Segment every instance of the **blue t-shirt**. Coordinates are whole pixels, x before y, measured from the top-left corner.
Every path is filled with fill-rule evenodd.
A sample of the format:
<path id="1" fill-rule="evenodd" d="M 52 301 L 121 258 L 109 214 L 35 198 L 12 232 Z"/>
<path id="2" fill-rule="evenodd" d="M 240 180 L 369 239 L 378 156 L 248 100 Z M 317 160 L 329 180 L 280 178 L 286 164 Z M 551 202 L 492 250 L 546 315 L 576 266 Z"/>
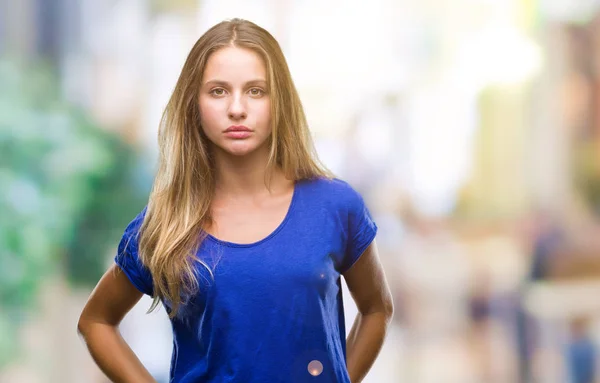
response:
<path id="1" fill-rule="evenodd" d="M 374 239 L 377 229 L 361 196 L 344 181 L 319 178 L 296 182 L 291 203 L 283 222 L 266 238 L 251 244 L 238 244 L 222 241 L 210 235 L 204 240 L 197 255 L 213 269 L 214 280 L 204 266 L 198 265 L 200 290 L 181 307 L 177 317 L 171 319 L 174 345 L 171 364 L 171 383 L 212 383 L 235 382 L 253 383 L 350 382 L 346 366 L 345 325 L 340 276 L 350 268 Z M 115 260 L 131 281 L 142 292 L 152 296 L 153 286 L 149 272 L 139 261 L 137 249 L 137 234 L 143 219 L 143 211 L 127 226 Z"/>

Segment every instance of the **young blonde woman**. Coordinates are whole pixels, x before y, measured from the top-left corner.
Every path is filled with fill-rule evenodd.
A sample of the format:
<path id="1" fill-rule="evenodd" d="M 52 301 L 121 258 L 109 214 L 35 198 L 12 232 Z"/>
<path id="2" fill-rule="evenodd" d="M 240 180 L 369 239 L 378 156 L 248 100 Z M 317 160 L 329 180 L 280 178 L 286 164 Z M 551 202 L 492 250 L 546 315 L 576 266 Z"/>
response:
<path id="1" fill-rule="evenodd" d="M 166 308 L 172 324 L 174 344 L 170 371 L 172 383 L 226 383 L 360 382 L 370 369 L 383 343 L 393 310 L 390 293 L 379 261 L 374 239 L 377 229 L 360 195 L 344 182 L 329 175 L 316 159 L 302 106 L 280 47 L 268 32 L 251 22 L 237 19 L 216 24 L 199 39 L 188 56 L 163 117 L 159 133 L 160 162 L 148 205 L 126 228 L 113 265 L 100 280 L 79 318 L 78 330 L 99 367 L 113 382 L 155 382 L 118 332 L 118 324 L 144 293 Z M 340 279 L 343 274 L 359 312 L 346 340 Z"/>

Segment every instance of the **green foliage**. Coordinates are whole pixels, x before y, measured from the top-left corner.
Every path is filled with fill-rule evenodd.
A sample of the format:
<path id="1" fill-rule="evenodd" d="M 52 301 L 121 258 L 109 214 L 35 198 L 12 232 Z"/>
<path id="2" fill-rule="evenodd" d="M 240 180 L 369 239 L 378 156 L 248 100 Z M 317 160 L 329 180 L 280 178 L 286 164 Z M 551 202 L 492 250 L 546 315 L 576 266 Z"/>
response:
<path id="1" fill-rule="evenodd" d="M 65 102 L 61 97 L 56 79 L 48 68 L 9 61 L 0 61 L 0 184 L 0 367 L 16 354 L 16 329 L 28 312 L 35 310 L 35 300 L 43 278 L 57 272 L 67 276 L 72 285 L 92 287 L 104 271 L 109 251 L 114 248 L 124 227 L 144 206 L 149 186 L 149 172 L 140 165 L 139 157 L 132 148 L 115 135 L 99 128 L 81 111 Z"/>

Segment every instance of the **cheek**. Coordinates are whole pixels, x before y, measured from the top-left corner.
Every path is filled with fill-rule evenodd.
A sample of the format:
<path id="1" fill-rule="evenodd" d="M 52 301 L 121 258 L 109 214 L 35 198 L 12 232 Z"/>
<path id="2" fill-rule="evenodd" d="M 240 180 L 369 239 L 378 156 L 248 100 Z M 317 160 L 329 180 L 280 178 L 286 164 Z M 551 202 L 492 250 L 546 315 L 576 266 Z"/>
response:
<path id="1" fill-rule="evenodd" d="M 270 125 L 269 124 L 271 120 L 271 113 L 270 104 L 269 102 L 265 102 L 257 106 L 256 111 L 257 116 L 260 121 L 261 122 L 266 125 Z"/>
<path id="2" fill-rule="evenodd" d="M 200 114 L 200 120 L 203 130 L 207 132 L 218 128 L 218 123 L 222 116 L 222 112 L 221 108 L 217 105 L 213 103 L 207 102 L 200 102 L 199 106 Z"/>

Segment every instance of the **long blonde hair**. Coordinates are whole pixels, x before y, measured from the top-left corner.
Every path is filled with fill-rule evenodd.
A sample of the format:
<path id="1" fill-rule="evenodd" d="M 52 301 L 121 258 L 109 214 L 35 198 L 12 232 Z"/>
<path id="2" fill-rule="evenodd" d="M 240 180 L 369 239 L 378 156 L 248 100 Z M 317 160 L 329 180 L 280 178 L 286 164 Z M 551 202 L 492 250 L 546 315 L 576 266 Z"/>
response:
<path id="1" fill-rule="evenodd" d="M 210 55 L 217 50 L 229 46 L 251 49 L 262 57 L 266 66 L 268 87 L 271 100 L 271 124 L 270 152 L 267 175 L 279 167 L 288 179 L 297 180 L 331 175 L 319 161 L 315 152 L 303 109 L 281 48 L 272 35 L 264 29 L 249 21 L 238 19 L 232 19 L 215 25 L 199 38 L 188 55 L 172 95 L 163 113 L 159 130 L 159 165 L 150 195 L 146 213 L 140 232 L 139 251 L 142 262 L 151 272 L 154 288 L 154 301 L 150 311 L 157 307 L 161 300 L 169 303 L 170 318 L 176 315 L 184 297 L 194 294 L 199 287 L 194 270 L 198 263 L 211 271 L 210 267 L 197 257 L 196 252 L 207 234 L 202 230 L 212 223 L 211 204 L 215 186 L 215 169 L 209 149 L 209 141 L 201 129 L 198 99 L 198 94 L 205 66 Z"/>

